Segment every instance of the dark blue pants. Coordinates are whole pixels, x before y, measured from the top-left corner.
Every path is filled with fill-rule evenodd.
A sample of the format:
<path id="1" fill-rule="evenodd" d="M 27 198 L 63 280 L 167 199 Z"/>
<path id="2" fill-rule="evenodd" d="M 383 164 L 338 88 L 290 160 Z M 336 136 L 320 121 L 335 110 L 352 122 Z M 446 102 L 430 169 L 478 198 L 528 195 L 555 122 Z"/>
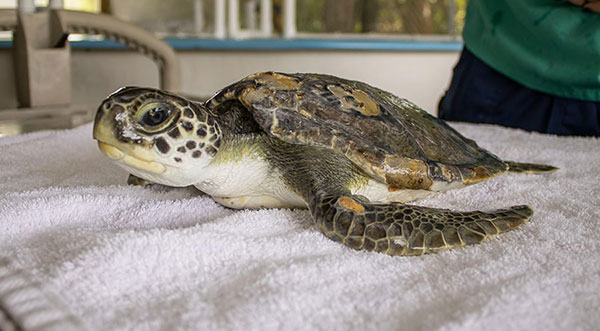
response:
<path id="1" fill-rule="evenodd" d="M 455 68 L 450 87 L 439 103 L 439 117 L 445 120 L 481 123 L 490 123 L 532 131 L 562 135 L 600 136 L 600 103 L 567 98 L 555 96 L 530 89 L 512 80 L 491 68 L 481 61 L 464 47 L 460 59 Z"/>

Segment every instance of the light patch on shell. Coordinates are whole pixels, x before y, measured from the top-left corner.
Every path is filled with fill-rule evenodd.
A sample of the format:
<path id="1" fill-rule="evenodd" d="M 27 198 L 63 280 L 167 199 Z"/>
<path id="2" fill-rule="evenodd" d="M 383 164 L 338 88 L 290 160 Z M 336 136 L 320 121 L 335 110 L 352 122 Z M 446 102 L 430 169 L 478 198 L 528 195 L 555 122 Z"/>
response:
<path id="1" fill-rule="evenodd" d="M 338 204 L 342 207 L 357 213 L 364 212 L 365 209 L 364 206 L 358 203 L 353 199 L 349 197 L 342 197 L 338 199 Z"/>
<path id="2" fill-rule="evenodd" d="M 447 166 L 443 164 L 439 164 L 440 169 L 441 167 L 442 175 L 443 177 L 450 181 L 455 181 L 456 179 L 453 173 Z M 457 171 L 457 172 L 460 177 L 460 171 Z"/>
<path id="3" fill-rule="evenodd" d="M 367 93 L 359 89 L 351 88 L 348 90 L 336 85 L 330 85 L 326 88 L 333 93 L 340 101 L 342 109 L 349 112 L 355 110 L 366 116 L 375 116 L 380 114 L 379 106 Z"/>
<path id="4" fill-rule="evenodd" d="M 249 78 L 253 79 L 257 82 L 266 86 L 280 90 L 293 90 L 298 88 L 298 82 L 291 77 L 276 73 L 261 73 L 261 74 L 249 76 Z"/>
<path id="5" fill-rule="evenodd" d="M 303 116 L 307 118 L 312 119 L 313 116 L 304 109 L 299 109 L 299 111 L 298 112 Z"/>
<path id="6" fill-rule="evenodd" d="M 385 176 L 386 182 L 392 186 L 410 189 L 428 189 L 432 186 L 433 182 L 428 175 L 428 167 L 423 161 L 406 158 L 388 154 L 385 157 L 383 164 L 383 175 Z"/>

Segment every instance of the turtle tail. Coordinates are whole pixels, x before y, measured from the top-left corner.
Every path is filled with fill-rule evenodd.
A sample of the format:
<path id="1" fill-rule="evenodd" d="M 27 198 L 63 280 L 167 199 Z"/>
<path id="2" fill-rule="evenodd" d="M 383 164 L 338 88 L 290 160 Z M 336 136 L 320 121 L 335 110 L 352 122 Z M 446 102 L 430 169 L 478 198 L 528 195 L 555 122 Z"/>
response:
<path id="1" fill-rule="evenodd" d="M 508 171 L 514 173 L 526 173 L 531 174 L 546 173 L 556 172 L 559 168 L 552 166 L 539 164 L 523 163 L 508 161 L 504 162 L 509 165 Z"/>

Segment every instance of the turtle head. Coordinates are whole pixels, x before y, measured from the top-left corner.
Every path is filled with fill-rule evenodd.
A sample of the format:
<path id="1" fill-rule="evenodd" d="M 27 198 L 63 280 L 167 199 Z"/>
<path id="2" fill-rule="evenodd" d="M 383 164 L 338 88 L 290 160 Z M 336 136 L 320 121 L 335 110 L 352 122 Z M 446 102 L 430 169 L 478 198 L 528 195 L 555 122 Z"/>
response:
<path id="1" fill-rule="evenodd" d="M 196 182 L 205 166 L 209 163 L 218 151 L 221 141 L 221 131 L 215 117 L 201 104 L 167 92 L 150 88 L 126 87 L 118 90 L 105 99 L 98 109 L 95 119 L 93 133 L 101 151 L 129 172 L 143 179 L 170 186 L 187 186 Z"/>

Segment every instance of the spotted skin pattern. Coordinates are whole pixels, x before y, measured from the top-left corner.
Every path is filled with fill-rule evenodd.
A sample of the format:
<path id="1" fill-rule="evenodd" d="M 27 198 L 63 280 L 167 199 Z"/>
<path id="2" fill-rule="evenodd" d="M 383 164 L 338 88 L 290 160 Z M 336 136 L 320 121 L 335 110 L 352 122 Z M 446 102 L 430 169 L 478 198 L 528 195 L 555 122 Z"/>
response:
<path id="1" fill-rule="evenodd" d="M 379 203 L 352 191 L 374 181 L 392 195 L 398 191 L 439 191 L 476 183 L 507 172 L 543 173 L 557 170 L 550 166 L 503 161 L 410 102 L 363 83 L 325 75 L 305 74 L 287 74 L 268 72 L 255 74 L 225 88 L 202 105 L 167 92 L 145 88 L 127 88 L 117 91 L 103 102 L 98 111 L 94 126 L 94 135 L 105 154 L 119 162 L 131 162 L 129 184 L 146 185 L 152 182 L 171 183 L 175 186 L 195 185 L 200 181 L 203 188 L 219 193 L 230 187 L 228 195 L 213 195 L 217 201 L 259 201 L 262 195 L 274 207 L 279 196 L 287 196 L 280 205 L 288 205 L 297 199 L 306 204 L 318 229 L 331 239 L 352 248 L 396 255 L 421 255 L 477 243 L 523 224 L 532 217 L 533 211 L 529 206 L 515 206 L 500 210 L 460 212 L 398 203 Z M 251 170 L 233 163 L 251 159 L 254 171 L 274 183 L 278 191 L 259 183 L 253 192 L 242 172 Z M 254 193 L 236 195 L 237 189 Z M 261 164 L 267 164 L 266 173 L 261 173 Z M 135 156 L 134 162 L 125 155 Z M 157 116 L 161 111 L 169 116 Z M 228 178 L 238 178 L 233 184 Z"/>
<path id="2" fill-rule="evenodd" d="M 147 149 L 153 148 L 162 155 L 171 157 L 176 164 L 184 164 L 191 158 L 196 159 L 201 157 L 204 153 L 213 156 L 217 153 L 220 142 L 220 129 L 207 113 L 199 110 L 197 105 L 190 101 L 168 93 L 155 90 L 138 88 L 125 88 L 108 102 L 104 102 L 104 109 L 99 109 L 96 118 L 96 123 L 105 110 L 110 109 L 114 127 L 113 133 L 116 139 L 123 143 L 140 145 Z M 180 111 L 176 112 L 171 125 L 158 131 L 148 131 L 135 123 L 135 115 L 145 101 L 169 101 L 178 106 Z M 136 177 L 129 180 L 132 183 L 147 183 Z M 136 130 L 133 134 L 129 128 L 133 126 Z"/>

